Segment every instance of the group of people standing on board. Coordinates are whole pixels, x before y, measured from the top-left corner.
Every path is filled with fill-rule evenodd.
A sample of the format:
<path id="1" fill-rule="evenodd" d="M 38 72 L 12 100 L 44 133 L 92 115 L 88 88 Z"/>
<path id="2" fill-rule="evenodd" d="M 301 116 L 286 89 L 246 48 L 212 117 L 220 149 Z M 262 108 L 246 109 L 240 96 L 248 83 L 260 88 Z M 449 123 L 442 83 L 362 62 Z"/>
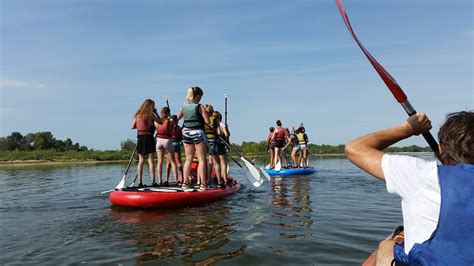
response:
<path id="1" fill-rule="evenodd" d="M 209 188 L 211 175 L 217 179 L 217 185 L 221 188 L 233 185 L 228 176 L 228 167 L 226 143 L 228 143 L 230 135 L 228 128 L 222 121 L 222 116 L 219 112 L 214 110 L 213 106 L 200 104 L 204 91 L 199 87 L 190 87 L 187 92 L 186 101 L 176 115 L 172 115 L 168 106 L 162 108 L 160 114 L 156 111 L 154 100 L 146 99 L 135 114 L 132 124 L 132 129 L 137 129 L 137 150 L 139 157 L 137 172 L 138 187 L 143 187 L 142 178 L 144 161 L 148 161 L 152 186 L 168 186 L 170 182 L 169 178 L 171 169 L 176 184 L 181 184 L 182 188 L 188 188 L 194 183 L 199 185 L 200 191 Z M 163 164 L 165 153 L 167 153 L 166 176 L 167 181 L 163 182 Z M 155 180 L 154 155 L 156 151 L 158 163 L 157 168 L 159 183 Z M 181 145 L 184 145 L 185 159 L 184 165 L 181 160 Z M 193 164 L 197 160 L 197 171 L 192 172 Z M 182 119 L 183 121 L 182 127 L 177 123 Z M 209 154 L 209 161 L 206 155 Z"/>
<path id="2" fill-rule="evenodd" d="M 278 165 L 284 168 L 300 168 L 298 167 L 307 168 L 308 166 L 308 146 L 309 140 L 302 122 L 296 130 L 293 127 L 291 131 L 287 128 L 282 127 L 282 122 L 278 119 L 276 122 L 276 127 L 269 127 L 269 134 L 267 138 L 267 145 L 270 155 L 270 160 L 269 169 L 279 169 Z M 286 151 L 289 146 L 291 147 L 291 162 L 288 162 L 286 158 Z"/>

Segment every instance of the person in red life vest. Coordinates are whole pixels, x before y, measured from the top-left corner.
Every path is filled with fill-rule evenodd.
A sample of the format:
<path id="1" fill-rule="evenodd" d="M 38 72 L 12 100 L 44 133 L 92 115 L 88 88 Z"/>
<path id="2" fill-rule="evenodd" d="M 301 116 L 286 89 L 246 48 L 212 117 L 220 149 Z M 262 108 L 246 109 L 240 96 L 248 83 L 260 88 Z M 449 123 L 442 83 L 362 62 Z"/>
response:
<path id="1" fill-rule="evenodd" d="M 287 147 L 291 144 L 291 136 L 290 132 L 288 128 L 285 128 L 285 136 L 284 143 L 285 143 L 281 150 L 281 157 L 282 167 L 284 168 L 288 168 L 288 161 L 286 155 L 287 155 L 286 151 Z"/>
<path id="2" fill-rule="evenodd" d="M 395 240 L 389 239 L 381 242 L 375 256 L 376 260 L 366 261 L 365 265 L 389 265 L 394 257 L 396 264 L 421 265 L 474 265 L 474 127 L 474 111 L 464 111 L 448 115 L 438 134 L 439 144 L 439 151 L 438 158 L 444 165 L 437 165 L 437 161 L 429 161 L 411 156 L 386 154 L 382 151 L 391 145 L 409 137 L 427 132 L 431 127 L 431 122 L 424 113 L 417 113 L 411 116 L 407 121 L 389 129 L 378 131 L 354 140 L 345 146 L 345 151 L 350 161 L 368 173 L 385 182 L 389 193 L 397 194 L 401 197 L 404 228 L 404 242 L 400 244 L 394 244 Z"/>
<path id="3" fill-rule="evenodd" d="M 153 185 L 155 182 L 155 175 L 153 157 L 155 150 L 155 141 L 153 136 L 154 130 L 154 122 L 155 122 L 161 125 L 162 121 L 159 115 L 157 114 L 154 101 L 150 99 L 146 99 L 137 111 L 132 122 L 132 129 L 137 129 L 137 153 L 139 154 L 139 158 L 137 170 L 138 182 L 138 187 L 142 187 L 143 185 L 142 181 L 143 167 L 144 162 L 146 157 L 148 161 L 149 169 L 151 179 Z"/>
<path id="4" fill-rule="evenodd" d="M 163 123 L 161 124 L 155 123 L 157 131 L 157 140 L 156 147 L 158 164 L 157 162 L 157 168 L 159 179 L 159 184 L 152 184 L 155 186 L 159 185 L 163 185 L 162 180 L 162 170 L 164 155 L 167 151 L 167 159 L 170 164 L 175 180 L 177 180 L 177 165 L 175 159 L 175 153 L 172 144 L 172 136 L 173 124 L 175 123 L 171 117 L 169 108 L 165 106 L 161 110 L 161 116 Z M 164 184 L 165 186 L 169 186 L 169 174 Z"/>
<path id="5" fill-rule="evenodd" d="M 204 129 L 204 125 L 209 123 L 209 117 L 203 105 L 199 103 L 203 95 L 202 89 L 198 87 L 189 87 L 187 94 L 186 101 L 181 108 L 177 116 L 178 120 L 183 118 L 183 126 L 182 133 L 186 159 L 183 170 L 184 177 L 184 181 L 182 185 L 183 189 L 189 187 L 189 181 L 191 169 L 191 164 L 194 156 L 196 155 L 199 161 L 198 172 L 198 177 L 200 180 L 201 190 L 206 190 L 206 182 L 207 162 L 206 158 L 207 148 L 207 138 Z"/>
<path id="6" fill-rule="evenodd" d="M 276 123 L 277 127 L 276 127 L 274 132 L 273 133 L 272 139 L 274 142 L 274 164 L 276 165 L 281 162 L 281 151 L 283 147 L 285 138 L 285 128 L 282 127 L 282 124 L 280 120 L 277 120 Z M 270 167 L 271 170 L 275 167 Z"/>
<path id="7" fill-rule="evenodd" d="M 172 145 L 174 152 L 174 156 L 177 168 L 178 174 L 178 179 L 175 179 L 175 183 L 182 184 L 183 172 L 183 168 L 181 158 L 182 133 L 181 130 L 182 130 L 178 123 L 177 117 L 178 116 L 174 115 L 172 117 L 173 121 L 172 128 Z M 166 174 L 167 180 L 169 180 L 171 165 L 170 161 L 168 161 L 167 164 L 166 170 Z"/>
<path id="8" fill-rule="evenodd" d="M 269 169 L 273 169 L 275 167 L 274 156 L 275 158 L 274 152 L 274 148 L 275 142 L 273 138 L 273 136 L 275 129 L 274 127 L 270 127 L 269 129 L 269 133 L 267 137 L 267 151 L 269 152 L 270 156 L 270 158 Z"/>

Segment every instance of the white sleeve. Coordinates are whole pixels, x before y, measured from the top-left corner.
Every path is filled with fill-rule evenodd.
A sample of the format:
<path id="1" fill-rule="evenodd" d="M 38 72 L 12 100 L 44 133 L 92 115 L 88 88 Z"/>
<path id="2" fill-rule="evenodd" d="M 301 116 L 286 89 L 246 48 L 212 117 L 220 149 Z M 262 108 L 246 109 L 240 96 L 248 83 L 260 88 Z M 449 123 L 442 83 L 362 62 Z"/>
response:
<path id="1" fill-rule="evenodd" d="M 404 199 L 408 197 L 416 195 L 425 185 L 429 181 L 434 177 L 437 177 L 437 166 L 436 161 L 428 161 L 418 158 L 400 155 L 391 155 L 385 154 L 382 158 L 382 168 L 386 182 L 387 192 L 398 195 Z"/>

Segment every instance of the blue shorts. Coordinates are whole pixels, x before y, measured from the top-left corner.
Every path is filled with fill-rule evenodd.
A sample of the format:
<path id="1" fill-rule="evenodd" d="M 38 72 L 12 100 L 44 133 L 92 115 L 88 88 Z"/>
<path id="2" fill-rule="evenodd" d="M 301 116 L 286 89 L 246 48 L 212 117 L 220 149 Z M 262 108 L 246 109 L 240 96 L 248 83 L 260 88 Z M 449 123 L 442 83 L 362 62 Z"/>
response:
<path id="1" fill-rule="evenodd" d="M 181 150 L 181 142 L 179 141 L 173 141 L 172 144 L 172 148 L 174 152 L 180 152 Z"/>

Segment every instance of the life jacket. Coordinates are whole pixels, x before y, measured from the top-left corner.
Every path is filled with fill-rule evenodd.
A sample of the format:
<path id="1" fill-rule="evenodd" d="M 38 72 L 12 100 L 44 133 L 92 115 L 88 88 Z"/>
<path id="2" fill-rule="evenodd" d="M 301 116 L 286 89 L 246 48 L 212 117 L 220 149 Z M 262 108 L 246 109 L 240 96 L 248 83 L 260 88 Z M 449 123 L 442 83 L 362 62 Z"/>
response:
<path id="1" fill-rule="evenodd" d="M 217 138 L 216 135 L 216 129 L 215 125 L 216 117 L 213 113 L 209 118 L 210 122 L 209 125 L 205 125 L 205 129 L 204 130 L 207 136 L 208 140 L 214 140 Z"/>
<path id="2" fill-rule="evenodd" d="M 170 123 L 171 123 L 170 119 L 165 119 L 162 124 L 158 124 L 156 127 L 157 131 L 157 137 L 163 139 L 168 139 L 172 138 L 172 130 L 170 127 Z"/>
<path id="3" fill-rule="evenodd" d="M 299 133 L 297 134 L 298 142 L 299 144 L 303 145 L 307 144 L 305 136 L 305 133 Z"/>
<path id="4" fill-rule="evenodd" d="M 149 118 L 145 119 L 140 115 L 136 115 L 135 120 L 137 132 L 138 135 L 152 135 L 154 130 L 153 131 L 153 127 L 149 125 Z"/>
<path id="5" fill-rule="evenodd" d="M 174 124 L 172 130 L 172 138 L 174 142 L 178 142 L 182 140 L 182 131 L 178 125 Z"/>
<path id="6" fill-rule="evenodd" d="M 290 136 L 290 140 L 293 145 L 299 144 L 299 140 L 296 134 L 292 133 Z"/>
<path id="7" fill-rule="evenodd" d="M 192 103 L 185 103 L 182 108 L 183 108 L 183 127 L 191 129 L 204 129 L 205 122 L 202 116 L 199 112 L 200 104 Z"/>
<path id="8" fill-rule="evenodd" d="M 396 260 L 411 265 L 474 265 L 474 164 L 461 164 L 454 166 L 438 166 L 438 174 L 441 193 L 441 200 L 440 213 L 437 227 L 429 239 L 420 244 L 417 243 L 413 246 L 408 255 L 394 247 L 394 256 Z"/>
<path id="9" fill-rule="evenodd" d="M 280 141 L 284 140 L 285 136 L 285 132 L 284 128 L 280 127 L 279 129 L 278 127 L 274 130 L 278 132 L 276 133 L 275 137 L 275 140 Z"/>

